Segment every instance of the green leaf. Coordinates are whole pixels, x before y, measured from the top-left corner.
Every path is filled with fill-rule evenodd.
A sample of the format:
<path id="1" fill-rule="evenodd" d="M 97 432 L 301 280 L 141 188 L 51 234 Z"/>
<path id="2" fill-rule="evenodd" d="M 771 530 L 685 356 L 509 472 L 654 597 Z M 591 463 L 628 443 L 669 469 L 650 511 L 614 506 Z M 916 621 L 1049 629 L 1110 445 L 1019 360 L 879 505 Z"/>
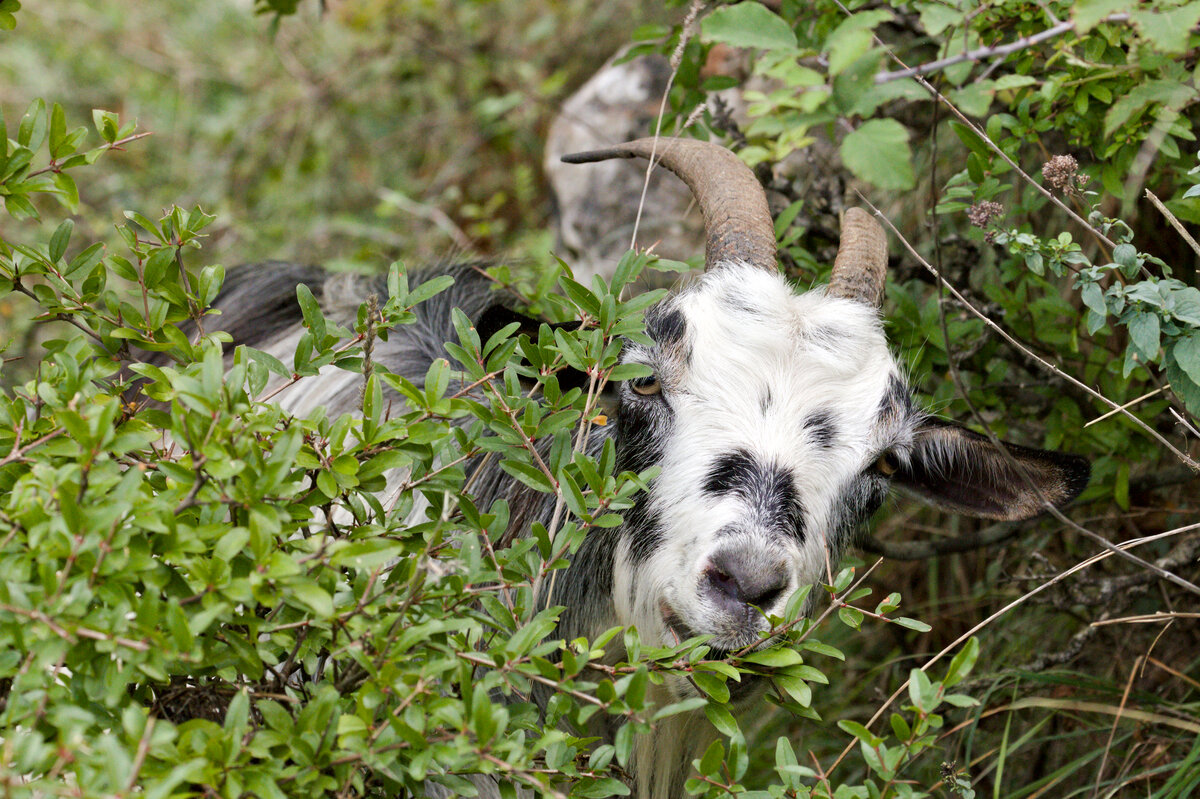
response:
<path id="1" fill-rule="evenodd" d="M 54 103 L 51 108 L 49 120 L 49 137 L 48 144 L 51 157 L 56 160 L 68 152 L 64 147 L 66 136 L 65 112 L 59 103 Z"/>
<path id="2" fill-rule="evenodd" d="M 938 704 L 938 690 L 934 687 L 926 673 L 919 669 L 914 668 L 910 672 L 909 684 L 908 686 L 910 698 L 914 706 L 926 713 L 934 712 Z"/>
<path id="3" fill-rule="evenodd" d="M 854 607 L 844 606 L 838 609 L 838 616 L 844 624 L 854 629 L 860 629 L 864 616 L 862 612 Z"/>
<path id="4" fill-rule="evenodd" d="M 725 754 L 724 744 L 719 740 L 714 740 L 706 750 L 704 754 L 699 760 L 697 766 L 698 771 L 702 774 L 712 774 L 717 772 L 724 760 Z"/>
<path id="5" fill-rule="evenodd" d="M 800 664 L 803 660 L 799 653 L 789 647 L 775 647 L 750 654 L 743 659 L 745 663 L 751 663 L 776 668 L 780 668 Z"/>
<path id="6" fill-rule="evenodd" d="M 861 723 L 850 720 L 842 720 L 837 723 L 839 728 L 871 747 L 876 747 L 883 743 L 883 739 L 873 734 Z"/>
<path id="7" fill-rule="evenodd" d="M 454 277 L 447 275 L 442 275 L 425 281 L 412 289 L 406 300 L 407 305 L 412 306 L 425 301 L 449 288 L 454 282 Z"/>
<path id="8" fill-rule="evenodd" d="M 1192 326 L 1200 327 L 1200 289 L 1193 287 L 1186 287 L 1175 291 L 1171 293 L 1172 307 L 1171 312 L 1174 318 Z"/>
<path id="9" fill-rule="evenodd" d="M 742 734 L 731 712 L 723 705 L 713 703 L 709 703 L 705 708 L 706 715 L 715 728 L 723 734 L 729 736 L 734 736 Z"/>
<path id="10" fill-rule="evenodd" d="M 1134 24 L 1155 49 L 1164 53 L 1181 53 L 1187 50 L 1189 36 L 1200 20 L 1200 2 L 1187 2 L 1171 10 L 1148 9 L 1134 9 L 1131 15 Z"/>
<path id="11" fill-rule="evenodd" d="M 1200 385 L 1200 331 L 1192 333 L 1176 342 L 1172 350 L 1173 359 L 1194 384 Z"/>
<path id="12" fill-rule="evenodd" d="M 94 126 L 96 130 L 107 143 L 113 143 L 118 138 L 118 117 L 115 113 L 99 109 L 93 109 L 92 114 Z"/>
<path id="13" fill-rule="evenodd" d="M 47 126 L 46 106 L 44 100 L 38 98 L 33 101 L 27 110 L 19 125 L 17 139 L 19 144 L 32 150 L 38 150 L 45 138 Z"/>
<path id="14" fill-rule="evenodd" d="M 61 223 L 52 236 L 49 245 L 49 253 L 51 261 L 56 263 L 62 258 L 65 253 L 74 225 L 72 219 L 67 219 Z"/>
<path id="15" fill-rule="evenodd" d="M 1152 80 L 1135 87 L 1119 99 L 1110 107 L 1105 116 L 1104 135 L 1107 137 L 1127 122 L 1134 114 L 1151 105 L 1158 104 L 1171 108 L 1179 108 L 1194 96 L 1194 90 L 1186 85 L 1174 80 Z"/>
<path id="16" fill-rule="evenodd" d="M 806 708 L 811 705 L 812 697 L 811 687 L 801 678 L 783 675 L 779 675 L 772 679 L 775 685 L 800 706 Z"/>
<path id="17" fill-rule="evenodd" d="M 977 660 L 980 650 L 979 638 L 973 636 L 968 640 L 951 661 L 944 679 L 944 685 L 951 686 L 958 684 L 972 671 Z"/>
<path id="18" fill-rule="evenodd" d="M 79 272 L 89 270 L 103 257 L 105 246 L 103 243 L 97 242 L 79 253 L 62 271 L 63 277 L 69 277 Z"/>
<path id="19" fill-rule="evenodd" d="M 829 58 L 828 70 L 830 75 L 838 75 L 865 54 L 870 48 L 874 38 L 873 30 L 876 26 L 892 17 L 890 12 L 883 10 L 873 10 L 855 13 L 841 21 L 838 26 L 825 40 L 825 48 Z"/>
<path id="20" fill-rule="evenodd" d="M 1183 401 L 1188 412 L 1200 420 L 1200 382 L 1195 381 L 1182 369 L 1173 356 L 1166 361 L 1166 375 L 1174 394 Z"/>
<path id="21" fill-rule="evenodd" d="M 73 177 L 65 172 L 59 172 L 53 176 L 53 184 L 60 196 L 60 200 L 70 211 L 75 212 L 79 203 L 79 197 L 78 188 Z"/>
<path id="22" fill-rule="evenodd" d="M 1027 268 L 1035 274 L 1040 276 L 1044 274 L 1045 268 L 1043 256 L 1037 251 L 1031 251 L 1024 254 L 1024 260 Z"/>
<path id="23" fill-rule="evenodd" d="M 964 18 L 963 12 L 952 6 L 938 2 L 917 3 L 920 13 L 920 22 L 929 36 L 939 36 L 948 26 L 961 24 Z"/>
<path id="24" fill-rule="evenodd" d="M 807 639 L 800 645 L 803 649 L 827 656 L 841 661 L 845 661 L 845 655 L 838 649 L 834 647 L 812 639 Z"/>
<path id="25" fill-rule="evenodd" d="M 333 601 L 329 594 L 312 580 L 304 579 L 298 579 L 290 583 L 289 588 L 293 595 L 322 619 L 328 618 L 334 615 Z"/>
<path id="26" fill-rule="evenodd" d="M 1104 299 L 1104 295 L 1102 287 L 1098 283 L 1092 282 L 1087 282 L 1081 288 L 1081 299 L 1088 308 L 1102 318 L 1107 316 L 1108 309 Z"/>
<path id="27" fill-rule="evenodd" d="M 3 201 L 6 211 L 14 218 L 19 220 L 24 219 L 39 219 L 40 217 L 32 203 L 22 194 L 12 194 L 5 196 L 0 196 L 0 200 Z"/>
<path id="28" fill-rule="evenodd" d="M 541 611 L 527 624 L 520 629 L 509 639 L 504 648 L 506 653 L 511 657 L 519 657 L 525 655 L 534 646 L 553 631 L 557 624 L 558 616 L 564 608 L 560 606 L 554 606 Z"/>
<path id="29" fill-rule="evenodd" d="M 525 484 L 536 490 L 548 493 L 553 491 L 554 487 L 546 475 L 538 468 L 524 462 L 512 460 L 507 460 L 500 463 L 502 469 Z"/>
<path id="30" fill-rule="evenodd" d="M 891 619 L 895 624 L 919 632 L 928 632 L 932 629 L 930 625 L 921 621 L 907 617 L 898 617 Z"/>
<path id="31" fill-rule="evenodd" d="M 869 120 L 843 139 L 840 149 L 842 160 L 855 176 L 885 190 L 908 190 L 915 185 L 911 151 L 908 144 L 909 133 L 900 123 L 890 119 Z"/>
<path id="32" fill-rule="evenodd" d="M 1132 244 L 1126 242 L 1117 245 L 1113 250 L 1113 260 L 1124 269 L 1129 268 L 1134 268 L 1138 267 L 1137 250 Z"/>
<path id="33" fill-rule="evenodd" d="M 1143 363 L 1149 363 L 1157 360 L 1160 341 L 1160 321 L 1157 312 L 1137 311 L 1127 323 L 1131 341 L 1140 356 Z"/>
<path id="34" fill-rule="evenodd" d="M 590 780 L 577 786 L 571 790 L 570 796 L 586 799 L 598 799 L 611 796 L 626 796 L 630 795 L 630 789 L 621 781 L 613 777 L 604 777 L 596 780 Z"/>
<path id="35" fill-rule="evenodd" d="M 1129 4 L 1124 0 L 1076 0 L 1071 7 L 1077 33 L 1081 34 L 1086 33 L 1105 17 L 1111 14 L 1128 10 Z"/>
<path id="36" fill-rule="evenodd" d="M 728 703 L 730 696 L 730 692 L 723 678 L 710 672 L 694 671 L 691 675 L 691 679 L 700 691 L 720 703 Z"/>
<path id="37" fill-rule="evenodd" d="M 702 697 L 692 697 L 681 701 L 664 706 L 656 711 L 651 720 L 657 721 L 667 717 L 684 713 L 689 713 L 698 709 L 704 707 L 708 704 L 708 700 Z"/>
<path id="38" fill-rule="evenodd" d="M 312 332 L 318 346 L 321 344 L 321 340 L 325 335 L 325 322 L 318 303 L 310 289 L 305 284 L 299 284 L 296 288 L 297 298 L 301 308 L 305 326 Z"/>
<path id="39" fill-rule="evenodd" d="M 796 36 L 787 22 L 761 4 L 755 2 L 719 7 L 701 21 L 701 40 L 707 42 L 720 42 L 736 47 L 775 50 L 791 50 L 797 47 Z"/>

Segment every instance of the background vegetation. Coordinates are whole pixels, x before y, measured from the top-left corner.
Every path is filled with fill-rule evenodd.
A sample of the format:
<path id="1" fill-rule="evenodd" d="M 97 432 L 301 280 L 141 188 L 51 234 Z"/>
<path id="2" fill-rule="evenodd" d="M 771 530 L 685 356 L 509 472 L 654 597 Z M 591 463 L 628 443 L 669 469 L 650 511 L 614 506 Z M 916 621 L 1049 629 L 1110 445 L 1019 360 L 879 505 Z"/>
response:
<path id="1" fill-rule="evenodd" d="M 1200 787 L 1197 460 L 1200 456 L 1200 252 L 1186 234 L 1200 218 L 1196 146 L 1199 3 L 797 3 L 705 7 L 686 30 L 684 6 L 649 12 L 632 4 L 359 2 L 226 4 L 61 2 L 24 8 L 0 2 L 0 101 L 8 142 L 0 175 L 0 327 L 5 345 L 0 416 L 0 767 L 7 793 L 303 795 L 415 790 L 428 773 L 462 791 L 461 775 L 485 771 L 574 796 L 617 794 L 632 732 L 675 710 L 646 707 L 646 682 L 685 673 L 712 700 L 705 709 L 723 737 L 696 765 L 695 792 L 769 791 L 769 795 L 1188 796 Z M 414 301 L 397 274 L 380 319 L 343 331 L 308 309 L 312 348 L 287 367 L 243 350 L 224 376 L 217 341 L 190 342 L 170 332 L 177 321 L 200 318 L 228 264 L 272 258 L 375 271 L 461 252 L 522 259 L 535 272 L 553 267 L 539 142 L 558 102 L 629 38 L 677 60 L 666 130 L 688 117 L 709 91 L 739 83 L 704 68 L 714 46 L 750 47 L 749 119 L 706 112 L 691 130 L 730 140 L 772 189 L 785 265 L 802 285 L 823 280 L 842 203 L 873 202 L 896 227 L 886 310 L 890 335 L 932 408 L 1012 440 L 1090 455 L 1093 485 L 1067 515 L 1022 525 L 981 525 L 898 501 L 877 517 L 861 553 L 867 598 L 842 575 L 817 626 L 793 626 L 794 651 L 737 666 L 772 673 L 780 712 L 736 723 L 722 703 L 732 671 L 695 648 L 652 652 L 621 631 L 611 642 L 542 643 L 555 613 L 537 613 L 530 594 L 591 527 L 609 525 L 641 478 L 571 454 L 569 431 L 593 418 L 586 395 L 554 395 L 545 408 L 525 401 L 505 363 L 517 343 L 462 341 L 453 367 L 472 378 L 509 371 L 481 404 L 452 388 L 449 368 L 412 387 L 380 371 L 366 383 L 364 420 L 294 420 L 255 402 L 271 372 L 307 374 L 325 361 L 360 370 L 373 325 L 404 322 Z M 459 453 L 494 449 L 515 476 L 563 498 L 564 526 L 512 547 L 499 546 L 505 513 L 460 500 Z M 579 338 L 525 346 L 528 358 L 610 366 L 612 337 L 637 326 L 637 307 L 617 304 L 620 282 L 558 302 L 562 314 L 590 309 L 599 326 Z M 528 704 L 494 704 L 490 690 L 522 695 L 535 682 L 561 692 L 551 716 L 577 723 L 600 711 L 629 719 L 615 746 L 595 748 L 567 731 L 543 730 Z M 153 404 L 128 405 L 120 366 L 165 351 L 170 368 L 135 367 Z M 413 469 L 403 502 L 390 513 L 371 500 L 385 468 Z M 929 627 L 866 618 L 845 603 L 888 617 L 894 590 Z M 528 453 L 533 435 L 566 437 L 546 475 Z M 629 662 L 597 671 L 586 663 L 624 641 Z M 818 151 L 834 165 L 819 181 L 792 164 Z M 419 495 L 434 504 L 427 524 L 406 527 L 403 515 Z M 384 389 L 407 395 L 413 412 L 384 419 Z M 469 412 L 480 420 L 454 435 L 448 420 Z M 948 708 L 936 686 L 958 684 Z"/>

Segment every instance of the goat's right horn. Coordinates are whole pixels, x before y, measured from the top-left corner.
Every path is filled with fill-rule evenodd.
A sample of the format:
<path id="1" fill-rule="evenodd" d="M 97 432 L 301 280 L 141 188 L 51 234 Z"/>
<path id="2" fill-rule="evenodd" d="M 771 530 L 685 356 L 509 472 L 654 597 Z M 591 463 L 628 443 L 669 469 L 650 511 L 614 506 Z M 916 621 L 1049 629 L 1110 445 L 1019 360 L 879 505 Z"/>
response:
<path id="1" fill-rule="evenodd" d="M 615 158 L 652 158 L 683 180 L 691 190 L 703 215 L 707 235 L 706 250 L 706 268 L 713 268 L 723 262 L 740 260 L 770 271 L 776 270 L 776 239 L 765 193 L 752 171 L 730 150 L 718 144 L 691 139 L 661 137 L 639 139 L 601 150 L 564 155 L 561 160 L 567 163 L 589 163 Z"/>
<path id="2" fill-rule="evenodd" d="M 827 291 L 828 295 L 846 298 L 877 307 L 881 305 L 884 287 L 888 253 L 886 236 L 883 229 L 872 215 L 860 208 L 850 207 L 844 212 L 841 224 L 841 240 Z"/>

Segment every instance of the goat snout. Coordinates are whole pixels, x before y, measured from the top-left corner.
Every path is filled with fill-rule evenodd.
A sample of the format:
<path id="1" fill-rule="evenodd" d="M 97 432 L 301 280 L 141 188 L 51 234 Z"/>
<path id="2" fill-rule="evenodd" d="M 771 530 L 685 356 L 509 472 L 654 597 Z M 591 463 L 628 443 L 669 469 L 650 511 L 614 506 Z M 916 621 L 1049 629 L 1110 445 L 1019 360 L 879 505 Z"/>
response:
<path id="1" fill-rule="evenodd" d="M 787 560 L 776 553 L 753 551 L 743 548 L 720 550 L 711 556 L 701 578 L 701 594 L 726 613 L 737 615 L 746 614 L 752 606 L 764 612 L 770 611 L 783 597 L 791 582 Z"/>

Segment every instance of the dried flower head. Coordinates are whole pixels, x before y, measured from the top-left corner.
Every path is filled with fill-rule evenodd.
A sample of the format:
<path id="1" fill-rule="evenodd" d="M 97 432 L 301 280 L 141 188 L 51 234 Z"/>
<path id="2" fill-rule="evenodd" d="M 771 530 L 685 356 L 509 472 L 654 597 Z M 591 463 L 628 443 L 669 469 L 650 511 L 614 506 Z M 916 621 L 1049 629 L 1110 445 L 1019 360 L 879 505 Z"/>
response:
<path id="1" fill-rule="evenodd" d="M 986 228 L 995 219 L 1001 216 L 1004 212 L 1004 208 L 1002 204 L 992 201 L 984 201 L 971 206 L 967 211 L 968 219 L 973 226 L 980 228 Z"/>
<path id="2" fill-rule="evenodd" d="M 1056 155 L 1044 164 L 1042 171 L 1045 179 L 1051 186 L 1065 193 L 1070 194 L 1074 193 L 1088 183 L 1089 177 L 1078 173 L 1078 163 L 1072 155 Z"/>

